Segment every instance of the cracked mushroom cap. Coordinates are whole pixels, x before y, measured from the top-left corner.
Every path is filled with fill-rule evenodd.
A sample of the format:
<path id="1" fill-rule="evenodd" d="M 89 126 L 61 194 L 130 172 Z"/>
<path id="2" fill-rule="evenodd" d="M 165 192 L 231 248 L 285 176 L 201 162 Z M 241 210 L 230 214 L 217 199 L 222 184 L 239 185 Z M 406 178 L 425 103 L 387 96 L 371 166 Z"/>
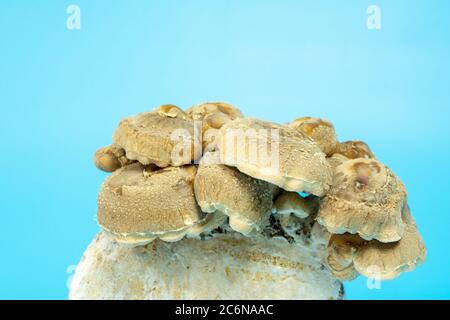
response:
<path id="1" fill-rule="evenodd" d="M 125 154 L 125 150 L 118 146 L 113 144 L 99 149 L 95 152 L 94 157 L 94 163 L 97 168 L 103 171 L 108 172 L 112 172 L 122 167 L 132 163 L 133 161 L 127 158 Z"/>
<path id="2" fill-rule="evenodd" d="M 406 191 L 403 184 L 388 167 L 373 159 L 357 159 L 347 161 L 337 167 L 334 175 L 332 188 L 322 201 L 319 210 L 317 221 L 323 225 L 333 234 L 340 234 L 347 233 L 358 234 L 366 240 L 376 239 L 382 242 L 394 242 L 400 240 L 405 231 L 405 225 L 402 219 L 402 211 L 406 201 Z"/>
<path id="3" fill-rule="evenodd" d="M 239 119 L 226 123 L 220 130 L 220 140 L 217 147 L 220 151 L 221 160 L 224 164 L 235 167 L 249 176 L 272 183 L 287 191 L 304 192 L 318 196 L 323 196 L 328 190 L 332 181 L 331 171 L 324 154 L 316 143 L 308 137 L 294 129 L 289 127 L 251 118 Z"/>
<path id="4" fill-rule="evenodd" d="M 303 117 L 295 120 L 289 123 L 288 126 L 294 128 L 298 130 L 309 137 L 318 144 L 321 149 L 325 154 L 329 156 L 333 154 L 338 144 L 335 128 L 331 122 L 319 118 L 307 117 Z"/>
<path id="5" fill-rule="evenodd" d="M 299 194 L 295 192 L 289 192 L 283 190 L 281 194 L 277 198 L 272 209 L 272 213 L 277 213 L 281 215 L 287 215 L 291 214 L 291 213 L 300 218 L 306 218 L 310 216 L 315 214 L 318 210 L 319 204 L 318 198 L 313 196 L 303 197 Z"/>
<path id="6" fill-rule="evenodd" d="M 367 277 L 382 280 L 389 280 L 398 277 L 401 273 L 411 271 L 419 264 L 425 260 L 426 250 L 423 240 L 412 217 L 408 206 L 405 206 L 403 213 L 403 218 L 406 225 L 406 232 L 400 241 L 395 243 L 382 243 L 376 240 L 368 242 L 365 246 L 361 247 L 354 259 L 354 265 L 356 270 L 361 274 Z"/>
<path id="7" fill-rule="evenodd" d="M 158 237 L 166 241 L 176 241 L 181 239 L 189 230 L 203 219 L 203 215 L 195 200 L 193 185 L 196 170 L 195 166 L 172 167 L 155 171 L 148 171 L 141 163 L 134 163 L 116 171 L 106 179 L 101 188 L 98 199 L 98 222 L 103 229 L 114 236 L 117 241 L 132 244 L 140 244 L 149 242 Z"/>
<path id="8" fill-rule="evenodd" d="M 235 168 L 219 164 L 215 161 L 211 161 L 216 157 L 213 153 L 207 153 L 200 164 L 195 180 L 194 186 L 196 199 L 202 210 L 207 213 L 218 211 L 223 213 L 229 217 L 229 223 L 232 229 L 245 235 L 249 235 L 253 232 L 259 232 L 267 221 L 270 215 L 273 202 L 274 193 L 277 188 L 269 183 L 255 179 L 242 173 Z"/>
<path id="9" fill-rule="evenodd" d="M 175 166 L 179 166 L 190 163 L 194 158 L 194 128 L 192 120 L 184 111 L 173 105 L 163 105 L 155 110 L 138 114 L 122 120 L 113 136 L 113 142 L 126 151 L 126 157 L 131 160 L 136 160 L 145 165 L 150 164 L 154 164 L 160 167 Z"/>
<path id="10" fill-rule="evenodd" d="M 350 159 L 364 158 L 369 159 L 377 159 L 369 147 L 365 142 L 361 141 L 346 141 L 348 142 L 339 143 L 336 148 L 335 153 L 340 154 Z"/>

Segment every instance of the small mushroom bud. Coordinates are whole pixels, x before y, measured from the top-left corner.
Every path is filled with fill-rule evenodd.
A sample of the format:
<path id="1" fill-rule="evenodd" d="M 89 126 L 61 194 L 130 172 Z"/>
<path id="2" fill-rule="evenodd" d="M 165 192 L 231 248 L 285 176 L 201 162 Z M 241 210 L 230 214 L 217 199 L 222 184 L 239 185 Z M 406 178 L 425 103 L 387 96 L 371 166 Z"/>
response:
<path id="1" fill-rule="evenodd" d="M 299 194 L 295 192 L 282 191 L 281 195 L 279 195 L 274 204 L 272 211 L 273 213 L 277 213 L 281 215 L 287 215 L 291 213 L 300 218 L 306 218 L 316 213 L 319 205 L 318 198 L 313 196 L 309 196 L 304 198 Z"/>
<path id="2" fill-rule="evenodd" d="M 110 146 L 103 147 L 96 151 L 94 157 L 94 163 L 97 168 L 103 171 L 108 172 L 112 172 L 122 167 L 132 163 L 133 161 L 126 158 L 125 154 L 125 150 L 115 145 L 108 145 Z"/>
<path id="3" fill-rule="evenodd" d="M 160 106 L 157 110 L 156 108 L 156 112 L 160 115 L 172 118 L 180 117 L 179 118 L 187 120 L 189 118 L 187 114 L 181 109 L 178 107 L 174 105 L 168 104 Z"/>

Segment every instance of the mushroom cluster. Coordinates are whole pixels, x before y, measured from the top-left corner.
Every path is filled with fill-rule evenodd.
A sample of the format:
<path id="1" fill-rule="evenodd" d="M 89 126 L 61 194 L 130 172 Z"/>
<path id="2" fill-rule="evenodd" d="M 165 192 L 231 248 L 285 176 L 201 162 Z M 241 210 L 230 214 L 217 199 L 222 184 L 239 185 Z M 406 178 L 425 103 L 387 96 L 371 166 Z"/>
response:
<path id="1" fill-rule="evenodd" d="M 425 247 L 409 209 L 405 187 L 399 179 L 388 167 L 377 160 L 366 143 L 359 141 L 338 142 L 334 125 L 326 120 L 309 117 L 299 118 L 285 125 L 244 117 L 240 110 L 229 104 L 221 102 L 209 102 L 192 106 L 185 111 L 174 105 L 163 105 L 153 110 L 123 119 L 113 135 L 112 144 L 99 149 L 94 156 L 94 164 L 101 170 L 112 173 L 104 182 L 98 196 L 98 222 L 103 231 L 117 242 L 133 247 L 145 246 L 154 241 L 175 242 L 188 238 L 206 241 L 218 234 L 238 233 L 248 237 L 284 237 L 289 244 L 301 241 L 309 241 L 323 246 L 324 264 L 338 280 L 351 280 L 360 275 L 383 280 L 395 278 L 403 272 L 411 270 L 425 259 Z"/>

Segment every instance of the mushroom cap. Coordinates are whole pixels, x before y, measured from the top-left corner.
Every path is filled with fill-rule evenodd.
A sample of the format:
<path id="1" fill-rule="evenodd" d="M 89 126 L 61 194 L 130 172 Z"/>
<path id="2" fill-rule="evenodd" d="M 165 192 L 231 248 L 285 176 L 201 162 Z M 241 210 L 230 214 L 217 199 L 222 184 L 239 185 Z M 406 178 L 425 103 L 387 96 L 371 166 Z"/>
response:
<path id="1" fill-rule="evenodd" d="M 337 153 L 336 153 L 331 156 L 332 157 L 327 157 L 326 159 L 333 173 L 334 171 L 335 173 L 336 168 L 343 163 L 349 160 L 350 159 L 341 154 Z"/>
<path id="2" fill-rule="evenodd" d="M 112 172 L 124 166 L 132 163 L 133 161 L 126 158 L 125 151 L 124 149 L 118 146 L 113 144 L 113 145 L 106 146 L 101 148 L 96 151 L 93 158 L 95 166 L 99 169 L 106 172 Z"/>
<path id="3" fill-rule="evenodd" d="M 333 154 L 338 144 L 336 133 L 335 129 L 332 123 L 326 120 L 318 118 L 308 117 L 303 117 L 295 120 L 289 123 L 288 126 L 294 128 L 298 130 L 309 137 L 316 142 L 324 153 L 329 156 Z"/>
<path id="4" fill-rule="evenodd" d="M 116 236 L 117 240 L 139 238 L 140 242 L 144 238 L 152 239 L 158 237 L 168 241 L 175 240 L 184 235 L 189 227 L 193 226 L 203 218 L 203 214 L 197 204 L 194 195 L 193 183 L 196 171 L 196 166 L 172 167 L 155 171 L 148 171 L 141 163 L 134 163 L 118 170 L 106 179 L 101 188 L 98 199 L 98 222 L 103 229 Z"/>
<path id="5" fill-rule="evenodd" d="M 194 158 L 194 130 L 193 121 L 178 107 L 171 105 L 164 105 L 154 110 L 138 114 L 122 120 L 113 136 L 113 142 L 125 150 L 127 158 L 133 160 L 137 160 L 145 165 L 150 164 L 155 164 L 160 167 L 175 166 L 179 166 L 190 163 Z M 179 151 L 176 146 L 181 146 Z"/>
<path id="6" fill-rule="evenodd" d="M 403 208 L 406 203 L 406 191 L 404 185 L 392 172 L 388 167 L 373 159 L 356 159 L 347 161 L 337 167 L 334 175 L 332 188 L 322 201 L 320 206 L 317 221 L 323 225 L 333 234 L 356 233 L 366 240 L 376 239 L 382 242 L 394 242 L 400 240 L 405 231 L 405 225 L 401 218 Z"/>
<path id="7" fill-rule="evenodd" d="M 204 120 L 207 116 L 215 114 L 221 114 L 227 116 L 231 121 L 237 118 L 241 118 L 244 116 L 239 109 L 235 107 L 230 104 L 223 102 L 207 102 L 195 105 L 187 109 L 186 112 L 193 120 Z"/>
<path id="8" fill-rule="evenodd" d="M 318 196 L 323 196 L 328 190 L 332 180 L 331 171 L 323 153 L 317 144 L 308 137 L 292 128 L 252 118 L 239 119 L 226 123 L 220 130 L 220 140 L 217 147 L 220 151 L 221 160 L 224 164 L 235 167 L 242 172 L 257 179 L 264 180 L 276 185 L 287 191 L 304 192 Z"/>
<path id="9" fill-rule="evenodd" d="M 360 247 L 364 245 L 365 241 L 357 235 L 347 234 L 340 235 L 332 235 L 329 241 L 328 248 L 328 253 L 326 261 L 330 270 L 337 279 L 344 281 L 351 281 L 358 277 L 358 273 L 354 266 L 353 260 L 357 253 Z"/>
<path id="10" fill-rule="evenodd" d="M 295 192 L 289 192 L 283 190 L 276 200 L 272 209 L 272 213 L 277 213 L 281 215 L 287 215 L 291 214 L 291 213 L 300 218 L 306 218 L 310 216 L 315 214 L 318 210 L 319 204 L 318 198 L 313 196 L 309 196 L 304 198 L 299 194 Z"/>
<path id="11" fill-rule="evenodd" d="M 406 225 L 406 231 L 403 237 L 399 242 L 393 243 L 382 243 L 376 240 L 368 242 L 365 246 L 361 247 L 354 259 L 354 265 L 356 270 L 361 274 L 367 277 L 382 280 L 389 280 L 398 277 L 401 273 L 411 271 L 419 264 L 425 260 L 426 254 L 426 249 L 422 238 L 412 217 L 408 206 L 406 204 L 403 214 L 403 219 Z"/>
<path id="12" fill-rule="evenodd" d="M 214 150 L 214 143 L 216 140 L 218 135 L 218 131 L 224 124 L 237 118 L 242 118 L 243 116 L 240 110 L 230 104 L 222 102 L 207 102 L 195 105 L 186 110 L 186 112 L 194 121 L 197 130 L 201 129 L 203 153 Z"/>
<path id="13" fill-rule="evenodd" d="M 345 141 L 347 142 L 339 143 L 337 146 L 335 152 L 339 154 L 343 155 L 349 159 L 365 158 L 368 159 L 376 159 L 375 155 L 373 153 L 369 147 L 365 142 L 361 141 Z"/>
<path id="14" fill-rule="evenodd" d="M 227 166 L 211 161 L 215 156 L 213 153 L 207 153 L 200 163 L 194 184 L 195 194 L 198 203 L 202 210 L 207 213 L 218 211 L 222 212 L 229 217 L 229 223 L 232 229 L 246 235 L 248 235 L 254 231 L 260 231 L 263 226 L 270 216 L 273 202 L 273 194 L 276 187 L 266 182 L 255 179 L 242 173 L 235 168 Z"/>

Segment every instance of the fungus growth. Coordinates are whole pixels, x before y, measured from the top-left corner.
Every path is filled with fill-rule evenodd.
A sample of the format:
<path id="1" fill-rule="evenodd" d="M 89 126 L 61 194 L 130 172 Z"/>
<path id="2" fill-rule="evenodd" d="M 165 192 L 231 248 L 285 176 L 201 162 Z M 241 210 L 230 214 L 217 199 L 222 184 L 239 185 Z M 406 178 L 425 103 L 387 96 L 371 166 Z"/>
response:
<path id="1" fill-rule="evenodd" d="M 248 257 L 237 249 L 240 244 L 251 243 L 255 252 L 265 252 L 264 261 L 272 261 L 278 268 L 277 252 L 289 251 L 291 259 L 313 253 L 313 259 L 335 279 L 350 281 L 361 275 L 382 280 L 393 279 L 403 272 L 412 270 L 425 259 L 426 250 L 408 205 L 405 186 L 389 168 L 377 160 L 367 144 L 361 141 L 339 142 L 333 124 L 326 120 L 308 117 L 300 118 L 286 124 L 279 124 L 246 117 L 234 106 L 220 102 L 207 102 L 189 108 L 185 111 L 173 105 L 164 105 L 154 110 L 126 118 L 119 123 L 111 144 L 98 150 L 94 156 L 95 165 L 101 170 L 112 173 L 104 182 L 98 195 L 98 223 L 107 236 L 117 242 L 133 247 L 144 248 L 150 244 L 179 242 L 178 251 L 186 243 L 219 241 L 218 247 L 235 246 L 233 255 L 251 262 L 256 253 Z M 274 244 L 279 249 L 267 251 Z"/>

